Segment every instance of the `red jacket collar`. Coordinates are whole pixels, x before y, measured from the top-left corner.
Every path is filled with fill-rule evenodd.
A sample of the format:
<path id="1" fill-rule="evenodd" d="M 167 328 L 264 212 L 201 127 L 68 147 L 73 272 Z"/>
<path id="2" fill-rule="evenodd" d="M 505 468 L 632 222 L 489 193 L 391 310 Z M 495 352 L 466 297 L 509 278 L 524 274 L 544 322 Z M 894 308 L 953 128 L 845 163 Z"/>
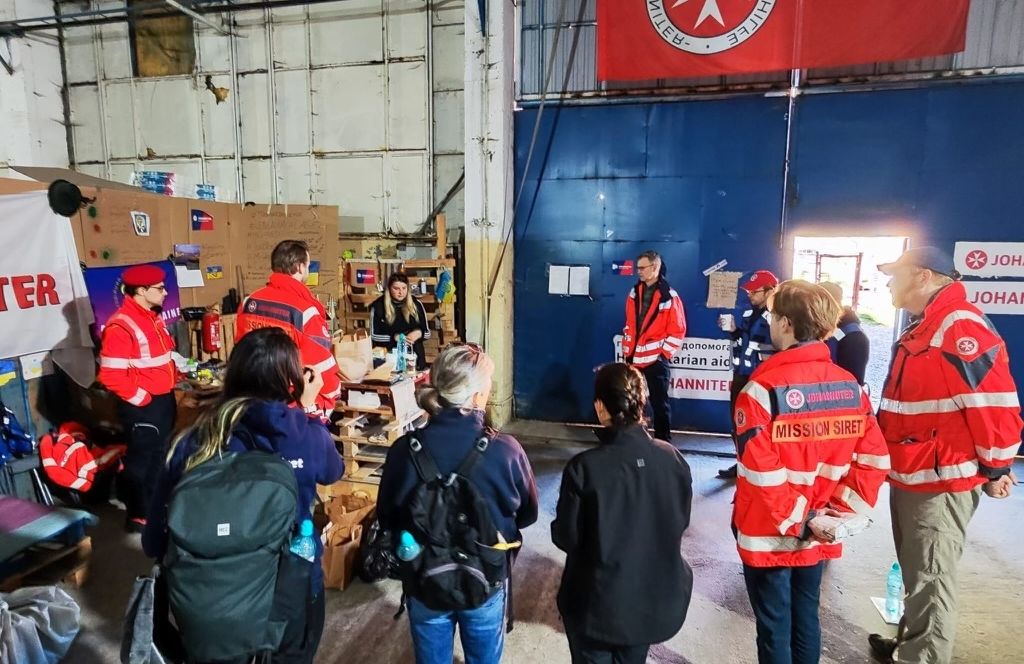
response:
<path id="1" fill-rule="evenodd" d="M 758 365 L 751 376 L 752 380 L 763 373 L 786 365 L 813 362 L 831 362 L 831 353 L 827 345 L 823 342 L 806 342 L 775 353 Z"/>
<path id="2" fill-rule="evenodd" d="M 289 275 L 274 272 L 269 277 L 268 286 L 284 290 L 309 303 L 315 306 L 322 317 L 325 311 L 322 305 L 313 295 L 307 286 Z"/>
<path id="3" fill-rule="evenodd" d="M 931 301 L 924 310 L 923 319 L 929 321 L 938 315 L 943 315 L 936 312 L 941 312 L 959 305 L 965 304 L 967 298 L 965 286 L 960 282 L 954 282 L 936 293 Z"/>
<path id="4" fill-rule="evenodd" d="M 155 320 L 161 316 L 154 310 L 141 306 L 133 297 L 129 297 L 125 297 L 123 305 L 129 309 L 135 316 L 140 316 Z"/>

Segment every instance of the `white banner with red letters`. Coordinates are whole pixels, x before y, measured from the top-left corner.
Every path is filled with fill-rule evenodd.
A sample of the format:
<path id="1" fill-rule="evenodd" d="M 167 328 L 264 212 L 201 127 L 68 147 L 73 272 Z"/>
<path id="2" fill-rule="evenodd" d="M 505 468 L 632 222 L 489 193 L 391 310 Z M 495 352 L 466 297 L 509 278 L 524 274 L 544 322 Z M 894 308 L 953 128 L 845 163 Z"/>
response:
<path id="1" fill-rule="evenodd" d="M 973 304 L 987 314 L 997 314 L 1024 315 L 1024 282 L 1002 281 L 991 282 L 965 281 L 963 284 L 967 293 L 967 301 Z"/>
<path id="2" fill-rule="evenodd" d="M 88 330 L 92 315 L 69 220 L 56 214 L 49 208 L 46 191 L 0 196 L 0 244 L 3 252 L 0 267 L 0 357 L 7 358 L 56 349 L 68 349 L 68 353 L 54 353 L 54 360 L 63 367 L 62 356 L 75 366 L 71 372 L 76 379 L 87 379 L 88 368 L 78 350 L 92 345 Z"/>
<path id="3" fill-rule="evenodd" d="M 727 339 L 695 338 L 685 338 L 679 351 L 675 354 L 670 363 L 669 398 L 684 399 L 729 401 L 732 376 L 731 341 Z M 624 360 L 621 347 L 621 335 L 613 337 L 615 359 L 618 363 Z"/>
<path id="4" fill-rule="evenodd" d="M 955 243 L 954 260 L 955 267 L 963 276 L 992 277 L 1024 277 L 1024 242 L 982 242 L 963 241 Z"/>

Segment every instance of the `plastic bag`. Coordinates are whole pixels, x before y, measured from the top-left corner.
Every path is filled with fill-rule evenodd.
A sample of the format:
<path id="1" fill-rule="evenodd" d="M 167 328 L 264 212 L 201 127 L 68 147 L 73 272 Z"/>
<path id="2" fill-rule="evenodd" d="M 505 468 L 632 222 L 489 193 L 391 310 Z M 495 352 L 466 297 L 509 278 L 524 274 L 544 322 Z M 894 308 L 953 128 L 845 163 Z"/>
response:
<path id="1" fill-rule="evenodd" d="M 80 607 L 66 592 L 54 586 L 24 587 L 11 593 L 0 593 L 0 664 L 55 664 L 63 658 L 80 630 Z"/>

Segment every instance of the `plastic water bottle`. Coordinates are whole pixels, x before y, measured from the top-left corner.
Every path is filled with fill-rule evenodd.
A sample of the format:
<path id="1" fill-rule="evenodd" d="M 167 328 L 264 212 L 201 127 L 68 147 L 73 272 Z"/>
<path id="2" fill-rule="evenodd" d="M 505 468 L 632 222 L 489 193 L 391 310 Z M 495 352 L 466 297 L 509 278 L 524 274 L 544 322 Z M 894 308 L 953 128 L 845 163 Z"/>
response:
<path id="1" fill-rule="evenodd" d="M 894 562 L 887 576 L 887 591 L 885 607 L 888 615 L 894 620 L 899 617 L 900 605 L 903 598 L 903 584 L 901 570 L 900 566 L 898 562 Z"/>
<path id="2" fill-rule="evenodd" d="M 316 547 L 315 540 L 313 536 L 313 523 L 310 519 L 306 519 L 301 522 L 300 527 L 299 534 L 294 537 L 290 546 L 290 551 L 297 556 L 310 562 L 315 560 Z"/>
<path id="3" fill-rule="evenodd" d="M 412 534 L 404 530 L 400 534 L 400 541 L 396 552 L 399 559 L 406 562 L 412 561 L 422 553 L 422 547 L 415 539 Z"/>
<path id="4" fill-rule="evenodd" d="M 395 371 L 398 373 L 405 373 L 406 369 L 406 355 L 405 351 L 406 347 L 406 336 L 403 334 L 399 334 L 396 345 L 396 364 Z"/>

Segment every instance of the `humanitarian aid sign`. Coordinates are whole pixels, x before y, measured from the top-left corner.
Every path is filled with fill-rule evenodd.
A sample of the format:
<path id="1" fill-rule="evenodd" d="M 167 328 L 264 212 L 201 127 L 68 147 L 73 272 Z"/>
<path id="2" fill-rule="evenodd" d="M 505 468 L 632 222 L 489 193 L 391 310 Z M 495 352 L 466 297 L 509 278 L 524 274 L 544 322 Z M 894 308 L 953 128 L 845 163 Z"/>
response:
<path id="1" fill-rule="evenodd" d="M 1016 243 L 978 242 L 964 241 L 955 243 L 954 266 L 963 276 L 994 277 L 1024 277 L 1024 242 Z"/>
<path id="2" fill-rule="evenodd" d="M 669 398 L 687 399 L 729 401 L 732 375 L 731 341 L 723 339 L 697 338 L 685 338 L 679 351 L 675 354 L 670 363 Z M 621 346 L 622 336 L 618 335 L 613 338 L 615 358 L 618 363 L 624 361 Z"/>

